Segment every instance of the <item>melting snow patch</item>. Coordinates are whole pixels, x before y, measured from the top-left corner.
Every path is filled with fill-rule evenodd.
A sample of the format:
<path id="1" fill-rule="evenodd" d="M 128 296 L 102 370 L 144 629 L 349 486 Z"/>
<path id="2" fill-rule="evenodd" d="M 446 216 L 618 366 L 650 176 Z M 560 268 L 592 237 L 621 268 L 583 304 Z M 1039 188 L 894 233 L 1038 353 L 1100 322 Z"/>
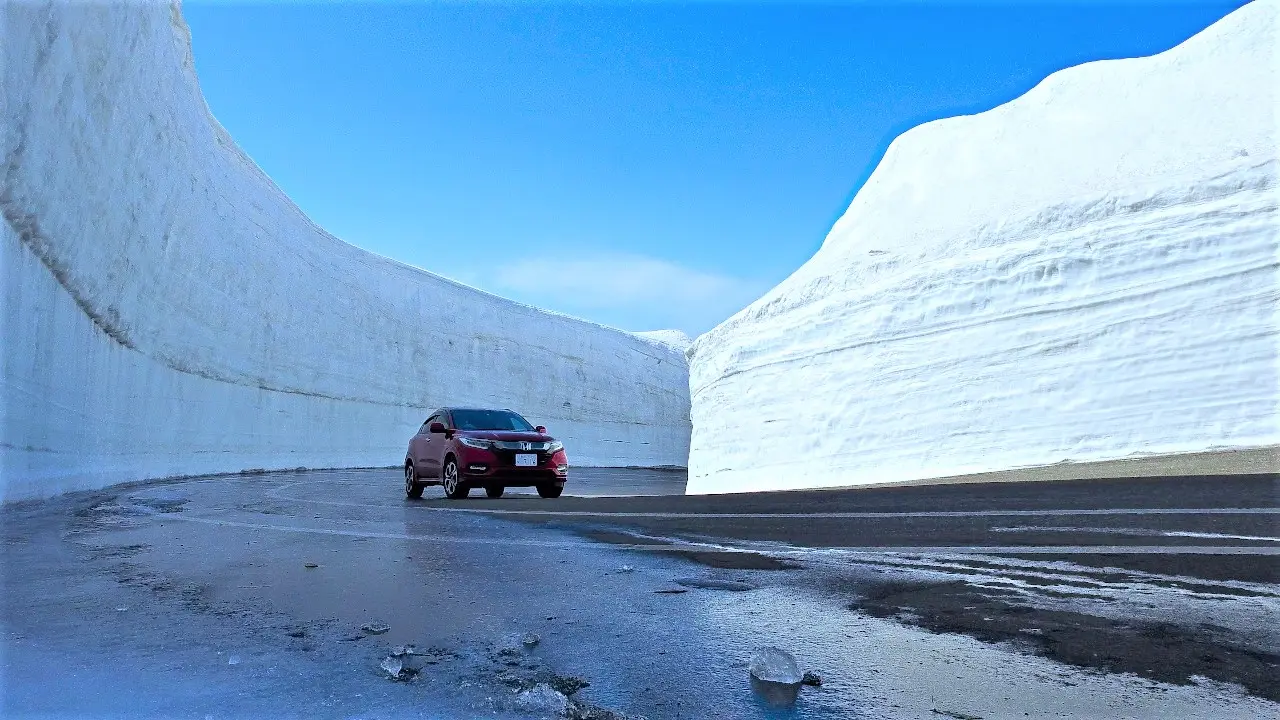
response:
<path id="1" fill-rule="evenodd" d="M 562 715 L 569 709 L 569 699 L 563 694 L 544 684 L 539 684 L 532 688 L 521 692 L 517 696 L 517 705 L 521 710 L 536 712 L 544 712 Z"/>

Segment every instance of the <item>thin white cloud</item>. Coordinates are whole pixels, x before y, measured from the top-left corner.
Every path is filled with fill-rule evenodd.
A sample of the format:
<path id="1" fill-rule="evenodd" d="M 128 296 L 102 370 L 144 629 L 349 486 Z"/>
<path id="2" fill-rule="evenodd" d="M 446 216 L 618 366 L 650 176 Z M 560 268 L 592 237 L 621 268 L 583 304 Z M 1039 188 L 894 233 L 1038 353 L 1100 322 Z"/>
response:
<path id="1" fill-rule="evenodd" d="M 679 329 L 693 337 L 708 330 L 757 298 L 769 287 L 764 283 L 689 268 L 663 259 L 627 254 L 613 254 L 576 258 L 528 258 L 499 267 L 488 283 L 490 290 L 520 301 L 630 330 Z"/>

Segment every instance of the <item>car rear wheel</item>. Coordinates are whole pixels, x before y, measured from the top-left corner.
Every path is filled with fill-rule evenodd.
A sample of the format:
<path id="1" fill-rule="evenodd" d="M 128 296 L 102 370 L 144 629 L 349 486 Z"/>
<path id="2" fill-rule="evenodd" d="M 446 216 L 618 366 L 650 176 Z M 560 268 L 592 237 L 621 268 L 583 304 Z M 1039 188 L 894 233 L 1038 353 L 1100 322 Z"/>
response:
<path id="1" fill-rule="evenodd" d="M 504 486 L 488 486 L 486 489 L 486 493 L 489 498 L 494 499 L 501 498 L 505 490 Z"/>
<path id="2" fill-rule="evenodd" d="M 461 482 L 458 475 L 458 467 L 456 461 L 452 458 L 448 458 L 443 469 L 443 485 L 446 496 L 450 499 L 462 499 L 468 497 L 470 488 Z"/>
<path id="3" fill-rule="evenodd" d="M 556 498 L 560 497 L 564 485 L 556 484 L 537 485 L 537 491 L 540 497 L 545 498 Z"/>
<path id="4" fill-rule="evenodd" d="M 405 468 L 405 490 L 407 498 L 416 499 L 421 498 L 423 491 L 423 485 L 416 480 L 416 471 L 411 461 L 407 462 Z"/>

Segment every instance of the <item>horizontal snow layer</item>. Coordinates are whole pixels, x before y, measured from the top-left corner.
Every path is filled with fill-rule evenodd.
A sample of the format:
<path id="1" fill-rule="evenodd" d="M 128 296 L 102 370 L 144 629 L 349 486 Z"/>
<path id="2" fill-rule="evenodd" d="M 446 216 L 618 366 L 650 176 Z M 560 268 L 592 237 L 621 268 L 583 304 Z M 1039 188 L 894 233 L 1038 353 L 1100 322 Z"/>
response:
<path id="1" fill-rule="evenodd" d="M 659 330 L 657 331 L 650 331 L 633 333 L 637 336 L 658 344 L 672 348 L 683 354 L 691 344 L 692 340 L 683 332 L 679 330 Z"/>
<path id="2" fill-rule="evenodd" d="M 1276 1 L 1248 5 L 1177 48 L 1152 58 L 1094 63 L 1058 73 L 1020 99 L 984 114 L 930 123 L 901 136 L 812 260 L 767 295 L 695 342 L 691 349 L 692 436 L 689 493 L 707 493 L 851 485 L 945 476 L 1074 461 L 1280 444 L 1277 309 L 1280 284 L 1280 162 L 1277 158 Z"/>
<path id="3" fill-rule="evenodd" d="M 194 75 L 189 38 L 177 7 L 155 4 L 9 3 L 0 12 L 0 45 L 4 53 L 2 169 L 4 312 L 0 496 L 9 500 L 150 477 L 247 469 L 400 464 L 409 438 L 431 409 L 451 403 L 515 408 L 565 441 L 573 465 L 685 465 L 689 437 L 687 365 L 681 351 L 625 333 L 513 303 L 359 250 L 320 230 L 241 152 L 209 114 Z"/>

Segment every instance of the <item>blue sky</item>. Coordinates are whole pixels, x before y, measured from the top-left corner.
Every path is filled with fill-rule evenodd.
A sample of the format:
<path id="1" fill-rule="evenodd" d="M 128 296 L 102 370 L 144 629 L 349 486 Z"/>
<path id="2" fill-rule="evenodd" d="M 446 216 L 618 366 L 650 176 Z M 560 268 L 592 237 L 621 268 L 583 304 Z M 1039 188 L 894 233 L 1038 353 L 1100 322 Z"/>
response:
<path id="1" fill-rule="evenodd" d="M 1240 6 L 1243 2 L 1023 2 L 781 3 L 323 3 L 245 4 L 186 0 L 183 11 L 192 31 L 197 69 L 209 106 L 242 147 L 316 222 L 347 242 L 501 295 L 627 330 L 677 328 L 697 336 L 757 298 L 809 259 L 897 134 L 928 120 L 989 109 L 1022 94 L 1051 72 L 1089 60 L 1147 55 L 1170 48 Z"/>

